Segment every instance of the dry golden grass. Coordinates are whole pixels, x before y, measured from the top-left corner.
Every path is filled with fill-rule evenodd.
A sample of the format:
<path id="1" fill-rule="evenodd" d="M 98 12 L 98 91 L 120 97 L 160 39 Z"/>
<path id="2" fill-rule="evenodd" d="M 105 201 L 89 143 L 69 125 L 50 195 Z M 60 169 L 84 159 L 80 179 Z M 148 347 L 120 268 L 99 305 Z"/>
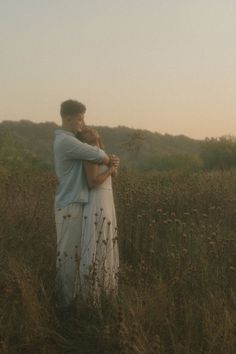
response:
<path id="1" fill-rule="evenodd" d="M 8 175 L 6 171 L 0 177 L 0 198 L 1 202 L 0 227 L 0 352 L 7 354 L 30 353 L 35 354 L 74 353 L 105 354 L 128 353 L 153 354 L 157 353 L 184 354 L 235 354 L 236 345 L 236 172 L 222 172 L 191 174 L 178 173 L 142 174 L 121 174 L 114 183 L 114 190 L 118 216 L 120 259 L 119 295 L 115 300 L 107 297 L 102 298 L 102 307 L 98 309 L 80 299 L 68 317 L 56 312 L 54 288 L 56 249 L 56 240 L 53 210 L 53 201 L 56 182 L 54 176 L 47 173 L 16 174 Z"/>

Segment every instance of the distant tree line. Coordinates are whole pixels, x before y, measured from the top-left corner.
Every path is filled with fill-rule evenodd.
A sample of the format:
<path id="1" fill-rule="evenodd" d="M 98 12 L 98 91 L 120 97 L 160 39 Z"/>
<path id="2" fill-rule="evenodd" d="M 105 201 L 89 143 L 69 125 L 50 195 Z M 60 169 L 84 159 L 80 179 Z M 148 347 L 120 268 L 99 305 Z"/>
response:
<path id="1" fill-rule="evenodd" d="M 121 126 L 116 128 L 104 127 L 95 127 L 101 136 L 107 152 L 119 155 L 121 159 L 121 167 L 129 170 L 152 171 L 168 171 L 172 170 L 187 171 L 213 170 L 222 169 L 230 169 L 236 167 L 236 138 L 231 136 L 226 136 L 218 138 L 207 138 L 204 140 L 195 140 L 182 135 L 177 136 L 173 136 L 166 134 L 153 133 L 147 130 L 133 129 Z M 53 169 L 53 142 L 54 132 L 58 127 L 55 123 L 51 122 L 41 123 L 34 123 L 30 121 L 23 120 L 18 122 L 8 121 L 0 122 L 0 172 L 7 169 L 13 168 L 17 169 L 21 168 L 38 169 Z"/>
<path id="2" fill-rule="evenodd" d="M 203 162 L 203 168 L 207 170 L 226 169 L 236 168 L 236 138 L 232 136 L 223 136 L 219 138 L 206 138 L 202 145 L 201 149 L 200 156 Z"/>

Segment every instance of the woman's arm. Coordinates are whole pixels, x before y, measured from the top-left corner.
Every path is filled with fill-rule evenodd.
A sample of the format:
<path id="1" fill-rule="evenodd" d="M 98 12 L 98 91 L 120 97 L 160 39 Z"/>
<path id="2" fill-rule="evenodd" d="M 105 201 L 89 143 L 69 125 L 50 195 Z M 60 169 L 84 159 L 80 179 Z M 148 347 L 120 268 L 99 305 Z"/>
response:
<path id="1" fill-rule="evenodd" d="M 116 167 L 111 174 L 112 177 L 116 177 L 118 172 Z"/>
<path id="2" fill-rule="evenodd" d="M 87 180 L 89 187 L 92 188 L 96 187 L 103 183 L 110 175 L 112 175 L 115 169 L 115 167 L 114 166 L 110 166 L 107 170 L 99 174 L 98 173 L 98 165 L 87 161 L 83 161 L 83 164 Z"/>

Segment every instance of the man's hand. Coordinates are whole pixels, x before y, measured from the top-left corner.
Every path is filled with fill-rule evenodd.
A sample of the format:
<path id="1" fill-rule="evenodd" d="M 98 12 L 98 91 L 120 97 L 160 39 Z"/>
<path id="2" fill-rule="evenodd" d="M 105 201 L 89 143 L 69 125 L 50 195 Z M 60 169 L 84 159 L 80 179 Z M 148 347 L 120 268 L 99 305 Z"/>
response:
<path id="1" fill-rule="evenodd" d="M 117 169 L 119 166 L 120 160 L 118 156 L 113 154 L 114 155 L 109 155 L 110 160 L 109 163 L 110 166 L 113 166 Z"/>
<path id="2" fill-rule="evenodd" d="M 100 163 L 104 164 L 110 167 L 111 166 L 115 166 L 116 170 L 119 166 L 120 160 L 118 156 L 116 155 L 106 155 L 101 161 Z"/>

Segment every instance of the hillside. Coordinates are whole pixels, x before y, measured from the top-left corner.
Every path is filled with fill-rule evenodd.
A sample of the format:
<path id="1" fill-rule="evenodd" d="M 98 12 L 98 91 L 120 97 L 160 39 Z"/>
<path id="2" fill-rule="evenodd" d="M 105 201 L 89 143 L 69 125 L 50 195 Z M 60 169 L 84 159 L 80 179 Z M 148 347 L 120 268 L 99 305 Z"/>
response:
<path id="1" fill-rule="evenodd" d="M 122 161 L 123 166 L 128 167 L 142 169 L 147 169 L 154 164 L 158 165 L 165 158 L 171 159 L 178 157 L 190 159 L 199 155 L 202 141 L 192 139 L 183 135 L 173 136 L 166 134 L 154 133 L 147 130 L 138 130 L 121 126 L 115 128 L 111 128 L 106 126 L 95 126 L 102 138 L 105 148 L 108 153 L 114 153 L 120 156 Z M 58 127 L 55 123 L 51 122 L 40 123 L 36 123 L 26 120 L 19 121 L 3 121 L 0 125 L 0 149 L 6 150 L 6 146 L 11 146 L 18 154 L 22 151 L 32 154 L 36 158 L 45 163 L 51 165 L 53 161 L 53 155 L 52 151 L 54 132 Z"/>

